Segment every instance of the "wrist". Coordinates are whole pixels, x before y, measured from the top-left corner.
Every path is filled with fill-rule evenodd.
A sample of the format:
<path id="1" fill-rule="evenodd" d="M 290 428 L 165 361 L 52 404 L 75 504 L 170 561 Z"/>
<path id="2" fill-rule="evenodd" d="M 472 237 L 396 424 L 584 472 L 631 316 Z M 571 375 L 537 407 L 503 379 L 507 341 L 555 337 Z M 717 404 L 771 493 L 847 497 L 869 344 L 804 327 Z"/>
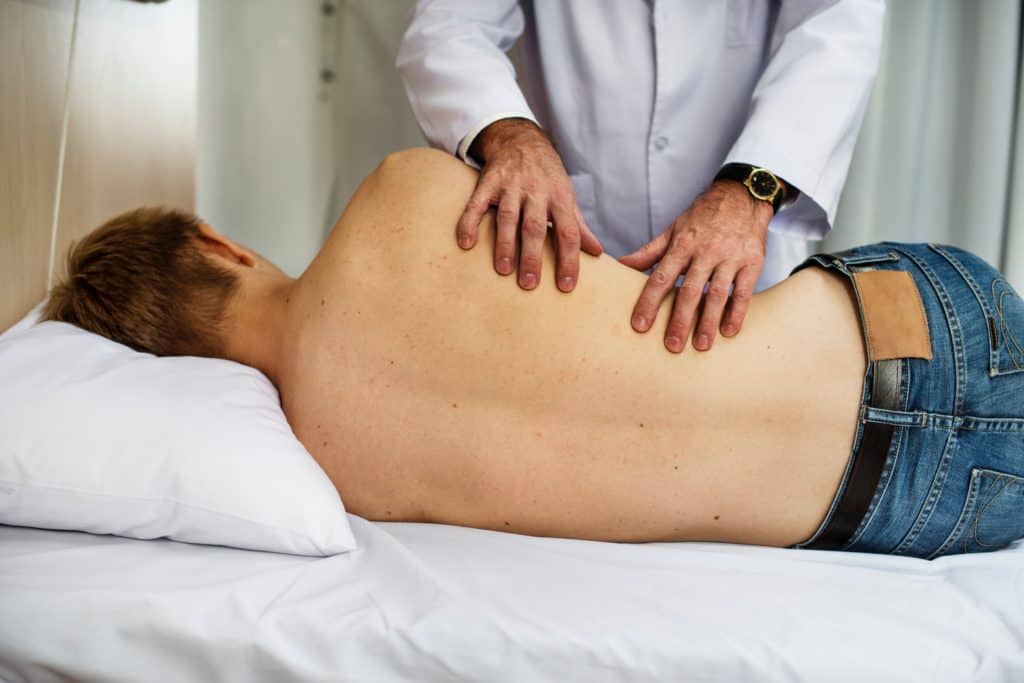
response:
<path id="1" fill-rule="evenodd" d="M 540 127 L 528 119 L 512 117 L 498 120 L 484 128 L 476 137 L 471 144 L 468 150 L 469 155 L 481 163 L 485 163 L 500 149 L 510 144 L 515 144 L 525 139 L 535 139 L 539 138 L 548 141 L 547 136 Z"/>
<path id="2" fill-rule="evenodd" d="M 721 178 L 714 181 L 711 187 L 721 192 L 732 195 L 738 199 L 742 197 L 748 202 L 755 217 L 762 226 L 767 227 L 775 212 L 771 202 L 755 198 L 743 183 L 735 180 Z"/>
<path id="3" fill-rule="evenodd" d="M 715 176 L 714 180 L 728 180 L 735 181 L 744 186 L 755 200 L 761 200 L 770 203 L 774 215 L 786 204 L 789 197 L 789 186 L 779 177 L 769 169 L 752 165 L 746 163 L 732 162 L 724 165 Z"/>

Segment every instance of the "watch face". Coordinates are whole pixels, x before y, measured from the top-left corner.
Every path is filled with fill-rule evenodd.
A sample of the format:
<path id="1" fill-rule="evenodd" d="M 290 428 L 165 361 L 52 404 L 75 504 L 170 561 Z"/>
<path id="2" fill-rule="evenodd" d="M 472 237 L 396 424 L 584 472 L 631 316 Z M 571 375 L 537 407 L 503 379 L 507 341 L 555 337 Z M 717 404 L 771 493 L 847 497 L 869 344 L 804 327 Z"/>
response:
<path id="1" fill-rule="evenodd" d="M 749 176 L 749 186 L 753 193 L 760 198 L 769 198 L 774 194 L 778 187 L 778 181 L 770 172 L 763 170 L 756 170 Z"/>

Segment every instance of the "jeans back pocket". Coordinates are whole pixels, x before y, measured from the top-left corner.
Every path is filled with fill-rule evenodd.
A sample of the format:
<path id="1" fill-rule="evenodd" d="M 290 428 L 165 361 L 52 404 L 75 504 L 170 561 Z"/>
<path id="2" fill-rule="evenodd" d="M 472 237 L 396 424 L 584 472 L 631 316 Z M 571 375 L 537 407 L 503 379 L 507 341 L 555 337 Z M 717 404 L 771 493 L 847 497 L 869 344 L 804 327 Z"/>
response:
<path id="1" fill-rule="evenodd" d="M 989 342 L 989 375 L 993 377 L 1024 372 L 1024 301 L 999 271 L 979 257 L 952 246 L 931 244 L 930 248 L 941 255 L 958 271 L 977 299 L 985 318 Z"/>
<path id="2" fill-rule="evenodd" d="M 989 321 L 989 329 L 991 348 L 990 372 L 993 376 L 1024 372 L 1024 301 L 1004 278 L 1000 277 L 993 280 L 991 287 L 992 316 Z"/>
<path id="3" fill-rule="evenodd" d="M 1024 536 L 1024 478 L 990 469 L 974 467 L 972 471 L 968 491 L 961 513 L 953 530 L 945 541 L 928 559 L 947 554 L 993 551 L 1004 547 Z"/>

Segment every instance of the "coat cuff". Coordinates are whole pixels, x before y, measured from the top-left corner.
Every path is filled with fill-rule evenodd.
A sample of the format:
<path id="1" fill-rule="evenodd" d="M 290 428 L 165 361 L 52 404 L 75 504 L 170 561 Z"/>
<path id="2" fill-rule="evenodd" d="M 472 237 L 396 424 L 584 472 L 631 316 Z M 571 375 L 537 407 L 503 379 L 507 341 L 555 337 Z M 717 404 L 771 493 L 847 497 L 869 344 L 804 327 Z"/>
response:
<path id="1" fill-rule="evenodd" d="M 729 154 L 723 164 L 734 163 L 747 164 L 766 168 L 799 192 L 796 201 L 782 208 L 772 219 L 769 225 L 769 231 L 809 240 L 820 240 L 829 232 L 834 216 L 834 203 L 832 193 L 823 192 L 817 179 L 812 178 L 785 155 L 761 156 L 751 150 L 743 150 L 742 139 Z"/>
<path id="2" fill-rule="evenodd" d="M 528 120 L 539 126 L 539 124 L 530 109 L 521 109 L 502 112 L 484 117 L 474 124 L 457 145 L 456 155 L 467 164 L 479 170 L 480 166 L 469 154 L 469 150 L 478 135 L 488 126 L 497 121 L 508 118 L 520 118 Z"/>

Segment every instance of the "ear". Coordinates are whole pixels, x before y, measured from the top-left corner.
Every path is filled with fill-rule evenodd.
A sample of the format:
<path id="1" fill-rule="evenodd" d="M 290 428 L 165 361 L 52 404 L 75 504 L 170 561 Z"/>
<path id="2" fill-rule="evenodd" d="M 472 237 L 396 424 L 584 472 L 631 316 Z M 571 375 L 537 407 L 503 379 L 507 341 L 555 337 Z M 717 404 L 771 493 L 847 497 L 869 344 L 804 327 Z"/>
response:
<path id="1" fill-rule="evenodd" d="M 198 227 L 199 231 L 198 242 L 200 249 L 206 254 L 215 256 L 246 267 L 254 267 L 256 260 L 252 253 L 219 233 L 206 223 L 200 223 Z"/>

